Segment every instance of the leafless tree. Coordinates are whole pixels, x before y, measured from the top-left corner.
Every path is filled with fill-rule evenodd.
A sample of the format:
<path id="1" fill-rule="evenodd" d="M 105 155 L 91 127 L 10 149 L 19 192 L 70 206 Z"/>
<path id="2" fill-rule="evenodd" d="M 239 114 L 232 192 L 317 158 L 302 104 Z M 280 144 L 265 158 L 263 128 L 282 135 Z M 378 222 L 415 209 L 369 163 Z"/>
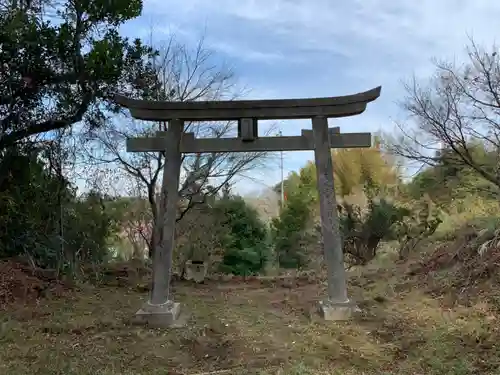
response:
<path id="1" fill-rule="evenodd" d="M 280 195 L 273 189 L 267 188 L 256 194 L 243 197 L 248 204 L 256 209 L 260 216 L 264 221 L 269 223 L 271 219 L 279 215 L 280 207 Z"/>
<path id="2" fill-rule="evenodd" d="M 147 200 L 140 198 L 131 198 L 127 201 L 125 201 L 126 207 L 126 211 L 122 220 L 121 231 L 118 235 L 127 240 L 132 247 L 131 258 L 136 259 L 143 259 L 146 254 L 145 250 L 149 249 L 149 243 L 152 233 L 152 229 L 150 225 L 151 218 L 149 214 L 148 204 Z"/>
<path id="3" fill-rule="evenodd" d="M 403 135 L 401 141 L 392 145 L 391 149 L 396 154 L 427 165 L 435 165 L 441 162 L 445 154 L 448 162 L 460 168 L 468 168 L 493 186 L 500 187 L 500 58 L 495 46 L 489 51 L 479 46 L 472 40 L 466 51 L 468 59 L 465 63 L 436 62 L 436 74 L 424 85 L 419 85 L 415 77 L 411 83 L 405 85 L 407 96 L 400 105 L 409 114 L 414 123 L 397 123 Z M 478 147 L 485 152 L 477 153 Z"/>
<path id="4" fill-rule="evenodd" d="M 126 138 L 149 135 L 153 135 L 157 131 L 166 131 L 166 124 L 132 120 L 128 113 L 124 113 L 103 127 L 85 136 L 86 158 L 89 163 L 89 169 L 98 172 L 106 178 L 115 179 L 119 176 L 120 184 L 135 187 L 139 185 L 147 198 L 151 209 L 151 226 L 155 222 L 157 209 L 157 196 L 161 182 L 164 157 L 162 153 L 126 153 Z M 203 39 L 193 51 L 171 38 L 169 42 L 159 49 L 160 53 L 156 66 L 161 87 L 157 99 L 177 101 L 187 101 L 225 99 L 230 100 L 240 95 L 233 72 L 225 66 L 215 63 L 213 54 L 203 46 Z M 257 167 L 263 163 L 268 154 L 262 153 L 209 153 L 183 156 L 179 195 L 181 199 L 178 215 L 178 222 L 195 204 L 205 202 L 207 194 L 214 194 L 237 176 Z M 185 124 L 185 131 L 194 133 L 199 138 L 208 137 L 217 138 L 235 136 L 236 126 L 230 122 L 193 122 Z M 150 251 L 154 242 L 149 240 Z"/>

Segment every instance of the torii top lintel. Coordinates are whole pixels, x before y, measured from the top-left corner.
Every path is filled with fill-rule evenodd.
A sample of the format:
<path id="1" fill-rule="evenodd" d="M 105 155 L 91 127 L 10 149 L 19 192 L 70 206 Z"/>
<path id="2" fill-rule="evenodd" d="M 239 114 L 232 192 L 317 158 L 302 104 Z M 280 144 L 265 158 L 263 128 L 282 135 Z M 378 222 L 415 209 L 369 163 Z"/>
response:
<path id="1" fill-rule="evenodd" d="M 268 100 L 203 101 L 182 102 L 170 101 L 159 101 L 131 99 L 121 95 L 114 96 L 116 103 L 129 109 L 132 116 L 137 119 L 155 121 L 165 121 L 176 119 L 191 121 L 237 120 L 243 118 L 252 118 L 264 120 L 309 118 L 317 116 L 334 117 L 346 117 L 361 114 L 366 109 L 367 103 L 374 101 L 380 96 L 381 86 L 367 91 L 351 95 L 332 97 L 300 99 Z"/>

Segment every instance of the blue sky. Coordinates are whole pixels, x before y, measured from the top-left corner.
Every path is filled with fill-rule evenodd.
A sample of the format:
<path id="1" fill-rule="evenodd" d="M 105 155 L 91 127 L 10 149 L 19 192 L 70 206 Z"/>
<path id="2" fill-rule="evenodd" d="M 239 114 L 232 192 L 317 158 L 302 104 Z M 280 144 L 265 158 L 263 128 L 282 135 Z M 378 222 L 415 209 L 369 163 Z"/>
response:
<path id="1" fill-rule="evenodd" d="M 398 108 L 397 103 L 404 95 L 402 81 L 410 79 L 413 74 L 424 79 L 433 73 L 432 57 L 461 60 L 469 36 L 488 47 L 494 43 L 500 17 L 500 2 L 493 0 L 419 0 L 351 0 L 347 1 L 319 0 L 145 0 L 143 15 L 123 26 L 123 33 L 131 37 L 140 37 L 147 41 L 153 28 L 154 44 L 169 39 L 172 34 L 185 44 L 196 46 L 201 37 L 205 37 L 205 46 L 213 50 L 221 60 L 233 67 L 239 82 L 250 89 L 247 98 L 288 98 L 344 95 L 366 90 L 381 85 L 383 95 L 375 102 L 370 104 L 366 112 L 359 116 L 331 121 L 330 126 L 340 126 L 342 131 L 394 132 L 394 121 L 404 115 Z M 257 181 L 244 180 L 238 183 L 238 190 L 243 193 L 269 186 L 280 180 L 280 172 L 277 163 L 270 163 L 269 168 L 256 174 Z M 302 166 L 314 156 L 309 152 L 285 153 L 285 174 Z M 279 122 L 279 127 L 285 135 L 299 135 L 302 128 L 310 128 L 308 121 Z"/>

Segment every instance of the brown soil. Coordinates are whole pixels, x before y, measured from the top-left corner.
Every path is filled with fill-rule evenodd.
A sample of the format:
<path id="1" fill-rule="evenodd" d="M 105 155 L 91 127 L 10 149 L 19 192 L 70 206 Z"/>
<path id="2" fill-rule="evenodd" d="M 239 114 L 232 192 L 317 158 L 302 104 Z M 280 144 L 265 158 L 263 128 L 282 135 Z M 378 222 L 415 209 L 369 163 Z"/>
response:
<path id="1" fill-rule="evenodd" d="M 51 296 L 55 297 L 64 295 L 68 287 L 56 279 L 55 271 L 33 268 L 21 263 L 13 261 L 4 261 L 0 263 L 0 308 L 4 308 L 8 305 L 14 303 L 28 303 L 33 302 L 43 297 Z"/>
<path id="2" fill-rule="evenodd" d="M 138 264 L 112 264 L 101 272 L 109 286 L 91 286 L 83 290 L 70 290 L 61 298 L 43 298 L 51 288 L 62 285 L 53 280 L 49 272 L 33 271 L 14 262 L 1 262 L 0 296 L 8 305 L 0 314 L 0 373 L 51 374 L 66 372 L 70 375 L 115 374 L 185 374 L 311 374 L 410 374 L 493 373 L 500 365 L 499 294 L 496 290 L 495 276 L 485 274 L 490 262 L 497 268 L 498 247 L 490 246 L 480 255 L 471 247 L 479 237 L 470 235 L 437 250 L 408 271 L 408 264 L 366 268 L 350 274 L 349 294 L 363 311 L 347 322 L 324 322 L 315 315 L 316 302 L 326 295 L 324 279 L 314 275 L 262 278 L 215 277 L 201 284 L 174 279 L 173 295 L 190 317 L 186 327 L 169 330 L 157 330 L 129 324 L 131 318 L 147 297 L 146 289 L 140 291 L 134 282 L 149 283 L 149 268 Z M 451 304 L 444 301 L 465 288 L 456 287 L 465 274 L 477 282 L 467 290 L 477 292 L 475 304 L 464 304 L 457 296 Z M 37 302 L 20 306 L 15 301 Z M 489 287 L 479 284 L 479 280 L 491 283 Z M 112 284 L 120 277 L 124 282 Z"/>
<path id="3" fill-rule="evenodd" d="M 449 272 L 449 281 L 451 286 L 463 288 L 472 286 L 490 279 L 498 277 L 498 270 L 500 266 L 500 240 L 493 234 L 477 232 L 472 228 L 466 228 L 455 241 L 440 246 L 431 254 L 416 265 L 409 273 L 410 276 L 425 275 L 429 275 L 433 273 L 446 271 Z"/>

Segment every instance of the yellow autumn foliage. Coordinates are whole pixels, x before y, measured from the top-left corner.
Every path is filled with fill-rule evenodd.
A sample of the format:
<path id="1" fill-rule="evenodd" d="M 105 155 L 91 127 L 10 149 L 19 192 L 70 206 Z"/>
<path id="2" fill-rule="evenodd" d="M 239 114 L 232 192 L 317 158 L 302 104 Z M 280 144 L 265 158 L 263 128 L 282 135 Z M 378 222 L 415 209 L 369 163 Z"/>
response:
<path id="1" fill-rule="evenodd" d="M 356 188 L 359 188 L 370 182 L 378 186 L 388 186 L 397 184 L 400 178 L 399 168 L 390 157 L 377 147 L 372 147 L 363 149 L 339 149 L 332 151 L 336 188 L 339 195 L 344 196 L 352 194 Z"/>
<path id="2" fill-rule="evenodd" d="M 337 194 L 342 197 L 350 196 L 358 192 L 368 183 L 383 188 L 397 185 L 400 180 L 400 172 L 398 167 L 394 160 L 376 145 L 370 148 L 360 149 L 362 148 L 342 149 L 332 150 L 333 165 L 335 180 L 335 189 Z M 303 192 L 306 192 L 314 201 L 317 197 L 315 162 L 310 161 L 297 172 L 292 172 L 285 181 L 285 188 L 287 194 L 291 194 L 298 189 Z"/>

